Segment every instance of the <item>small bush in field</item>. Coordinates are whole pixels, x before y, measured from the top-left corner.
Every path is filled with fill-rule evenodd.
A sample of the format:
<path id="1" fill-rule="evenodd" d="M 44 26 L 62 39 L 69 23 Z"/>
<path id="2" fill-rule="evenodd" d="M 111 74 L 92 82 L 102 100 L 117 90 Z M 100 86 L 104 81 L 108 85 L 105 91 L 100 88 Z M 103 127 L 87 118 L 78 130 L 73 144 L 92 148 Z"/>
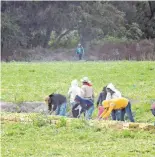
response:
<path id="1" fill-rule="evenodd" d="M 47 125 L 47 117 L 43 115 L 39 114 L 36 115 L 32 117 L 33 123 L 34 126 L 41 127 Z"/>
<path id="2" fill-rule="evenodd" d="M 134 138 L 135 136 L 132 132 L 128 130 L 124 130 L 122 133 L 122 137 L 125 138 Z"/>
<path id="3" fill-rule="evenodd" d="M 67 122 L 65 118 L 64 117 L 60 118 L 60 119 L 56 125 L 57 128 L 64 127 L 66 126 Z"/>

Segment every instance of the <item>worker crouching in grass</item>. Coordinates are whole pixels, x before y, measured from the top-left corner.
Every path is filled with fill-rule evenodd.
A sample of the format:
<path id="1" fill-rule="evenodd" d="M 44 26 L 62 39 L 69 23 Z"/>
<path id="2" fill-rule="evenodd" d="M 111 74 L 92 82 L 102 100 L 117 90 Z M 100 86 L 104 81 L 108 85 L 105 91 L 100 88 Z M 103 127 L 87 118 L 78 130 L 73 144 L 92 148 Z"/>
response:
<path id="1" fill-rule="evenodd" d="M 124 121 L 125 112 L 126 113 L 128 117 L 131 122 L 134 122 L 134 120 L 131 109 L 131 104 L 128 99 L 121 97 L 123 98 L 119 98 L 108 100 L 103 101 L 104 112 L 101 114 L 99 118 L 101 118 L 99 119 L 103 118 L 105 119 L 109 117 L 112 112 L 119 110 L 121 111 L 120 113 L 120 117 L 121 121 Z"/>
<path id="2" fill-rule="evenodd" d="M 48 109 L 51 115 L 52 112 L 55 112 L 55 115 L 64 116 L 66 116 L 67 102 L 67 100 L 65 96 L 60 94 L 54 94 L 54 93 L 50 95 L 45 98 L 45 101 L 48 106 Z"/>
<path id="3" fill-rule="evenodd" d="M 76 95 L 75 99 L 76 103 L 77 104 L 73 106 L 73 108 L 72 112 L 76 112 L 74 111 L 78 109 L 75 108 L 78 108 L 79 112 L 78 116 L 76 117 L 80 117 L 80 116 L 83 112 L 85 116 L 86 121 L 87 120 L 88 120 L 92 118 L 92 116 L 94 109 L 94 104 L 92 100 L 80 97 L 81 96 Z M 74 116 L 74 113 L 73 114 Z"/>

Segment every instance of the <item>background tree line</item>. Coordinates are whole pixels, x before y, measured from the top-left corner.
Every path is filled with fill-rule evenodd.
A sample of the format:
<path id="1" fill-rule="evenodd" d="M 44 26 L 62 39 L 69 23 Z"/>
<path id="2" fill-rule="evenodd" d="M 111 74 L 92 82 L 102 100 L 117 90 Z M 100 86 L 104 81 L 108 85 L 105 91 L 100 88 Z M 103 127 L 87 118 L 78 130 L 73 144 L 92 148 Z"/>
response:
<path id="1" fill-rule="evenodd" d="M 120 2 L 90 1 L 85 2 L 83 1 L 66 1 L 62 2 L 58 1 L 1 1 L 1 49 L 2 55 L 8 55 L 14 51 L 20 48 L 26 49 L 30 49 L 35 47 L 40 46 L 44 48 L 56 48 L 61 46 L 61 42 L 64 37 L 68 38 L 63 46 L 70 45 L 71 40 L 74 47 L 79 41 L 85 46 L 87 42 L 95 40 L 101 40 L 108 36 L 116 37 L 117 38 L 130 40 L 151 39 L 155 38 L 155 2 L 151 1 L 138 2 L 132 1 Z"/>

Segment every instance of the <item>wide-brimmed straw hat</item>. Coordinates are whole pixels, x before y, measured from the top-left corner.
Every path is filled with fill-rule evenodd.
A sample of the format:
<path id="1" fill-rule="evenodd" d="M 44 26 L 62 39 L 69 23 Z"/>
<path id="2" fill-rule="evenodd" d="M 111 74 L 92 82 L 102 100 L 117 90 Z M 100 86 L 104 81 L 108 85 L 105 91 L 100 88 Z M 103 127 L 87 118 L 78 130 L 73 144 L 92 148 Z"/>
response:
<path id="1" fill-rule="evenodd" d="M 81 82 L 84 82 L 91 83 L 91 82 L 88 77 L 83 77 L 81 80 Z"/>

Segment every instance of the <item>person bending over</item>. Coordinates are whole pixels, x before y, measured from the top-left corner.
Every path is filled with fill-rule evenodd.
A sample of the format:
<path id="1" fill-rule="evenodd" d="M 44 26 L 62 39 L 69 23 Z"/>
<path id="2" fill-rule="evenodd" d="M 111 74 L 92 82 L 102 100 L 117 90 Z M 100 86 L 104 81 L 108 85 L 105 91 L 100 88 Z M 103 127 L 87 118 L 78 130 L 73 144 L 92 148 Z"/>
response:
<path id="1" fill-rule="evenodd" d="M 121 91 L 118 91 L 112 83 L 109 83 L 107 86 L 106 91 L 107 89 L 107 93 L 106 100 L 116 99 L 117 98 L 121 98 L 122 96 L 120 92 Z M 121 116 L 120 114 L 121 110 L 113 110 L 111 114 L 112 120 L 120 120 L 121 119 L 120 115 Z"/>
<path id="2" fill-rule="evenodd" d="M 124 117 L 125 113 L 126 113 L 128 117 L 131 122 L 134 122 L 134 118 L 133 118 L 131 109 L 131 105 L 128 99 L 121 97 L 123 98 L 119 98 L 108 100 L 103 101 L 103 106 L 105 110 L 104 111 L 100 116 L 100 118 L 104 118 L 104 119 L 108 117 L 109 117 L 109 116 L 113 110 L 114 111 L 121 110 L 121 120 L 124 121 Z"/>
<path id="3" fill-rule="evenodd" d="M 65 116 L 66 114 L 67 104 L 67 100 L 65 96 L 60 94 L 52 94 L 48 96 L 45 98 L 46 105 L 47 103 L 48 105 L 48 109 L 50 112 L 50 113 L 54 111 L 55 111 L 55 115 Z"/>
<path id="4" fill-rule="evenodd" d="M 80 117 L 81 114 L 84 113 L 86 119 L 91 119 L 92 117 L 93 111 L 95 111 L 91 108 L 93 107 L 94 109 L 94 105 L 92 101 L 88 99 L 83 98 L 77 95 L 76 94 L 75 101 L 77 102 L 75 106 L 73 108 L 72 112 L 76 112 L 74 111 L 76 110 L 80 111 L 78 112 L 78 116 L 76 117 Z"/>

